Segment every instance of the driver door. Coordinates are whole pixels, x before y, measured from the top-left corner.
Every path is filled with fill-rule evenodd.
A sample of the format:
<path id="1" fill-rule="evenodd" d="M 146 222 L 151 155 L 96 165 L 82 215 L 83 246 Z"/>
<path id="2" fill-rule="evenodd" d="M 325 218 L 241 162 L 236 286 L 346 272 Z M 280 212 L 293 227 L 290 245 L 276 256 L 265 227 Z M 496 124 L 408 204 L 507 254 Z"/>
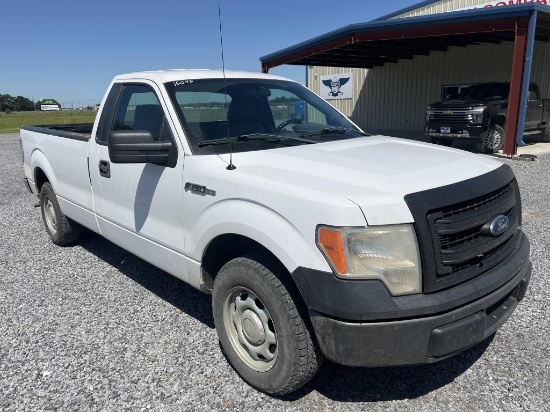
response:
<path id="1" fill-rule="evenodd" d="M 170 139 L 173 145 L 179 146 L 165 115 L 167 106 L 160 97 L 160 93 L 154 84 L 132 83 L 122 85 L 108 125 L 98 129 L 95 149 L 90 155 L 90 176 L 94 190 L 94 202 L 99 225 L 103 235 L 110 240 L 135 254 L 173 274 L 178 273 L 183 269 L 176 252 L 182 252 L 184 245 L 184 221 L 182 199 L 183 192 L 182 173 L 183 152 L 181 147 L 177 147 L 179 154 L 176 166 L 171 167 L 148 163 L 126 164 L 113 163 L 110 158 L 107 145 L 110 131 L 121 130 L 149 130 L 156 139 Z"/>

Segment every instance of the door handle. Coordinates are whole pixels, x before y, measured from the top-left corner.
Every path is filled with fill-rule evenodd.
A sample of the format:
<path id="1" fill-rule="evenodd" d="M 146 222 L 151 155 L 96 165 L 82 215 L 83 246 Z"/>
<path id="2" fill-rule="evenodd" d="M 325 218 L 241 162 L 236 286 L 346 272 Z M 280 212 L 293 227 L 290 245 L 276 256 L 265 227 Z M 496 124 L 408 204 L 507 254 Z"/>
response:
<path id="1" fill-rule="evenodd" d="M 111 177 L 110 170 L 110 162 L 105 160 L 100 160 L 98 165 L 99 169 L 100 175 L 104 177 L 109 178 Z"/>

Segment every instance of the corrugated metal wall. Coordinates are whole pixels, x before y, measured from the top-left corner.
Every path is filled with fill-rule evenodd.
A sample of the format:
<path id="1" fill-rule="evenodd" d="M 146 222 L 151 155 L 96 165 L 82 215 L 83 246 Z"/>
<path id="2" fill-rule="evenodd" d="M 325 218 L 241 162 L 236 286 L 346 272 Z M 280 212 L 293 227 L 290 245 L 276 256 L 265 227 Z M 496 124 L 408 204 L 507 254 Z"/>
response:
<path id="1" fill-rule="evenodd" d="M 354 118 L 362 128 L 373 130 L 408 130 L 421 132 L 424 127 L 424 114 L 427 104 L 441 100 L 441 85 L 464 84 L 488 81 L 505 81 L 510 78 L 513 44 L 508 44 L 498 47 L 488 45 L 470 46 L 462 48 L 452 47 L 446 52 L 434 52 L 429 56 L 418 56 L 413 59 L 372 69 L 367 76 L 358 99 L 366 110 L 354 114 Z"/>
<path id="2" fill-rule="evenodd" d="M 431 4 L 402 14 L 392 18 L 414 17 L 419 16 L 440 13 L 446 12 L 463 8 L 477 5 L 486 3 L 490 0 L 442 0 Z"/>
<path id="3" fill-rule="evenodd" d="M 319 77 L 325 75 L 353 72 L 354 99 L 338 100 L 328 100 L 331 104 L 354 120 L 358 125 L 367 130 L 404 130 L 422 132 L 426 105 L 440 99 L 442 85 L 463 84 L 491 81 L 509 81 L 513 49 L 513 43 L 506 43 L 501 45 L 486 44 L 462 48 L 452 47 L 446 52 L 433 52 L 428 56 L 417 56 L 410 60 L 402 60 L 397 63 L 371 69 L 360 69 L 317 67 L 309 66 L 307 70 L 308 87 L 316 93 L 320 93 L 320 82 Z M 536 42 L 531 79 L 539 84 L 543 97 L 550 97 L 550 81 L 546 68 L 550 66 L 550 43 Z M 488 0 L 442 0 L 399 15 L 393 18 L 411 17 L 440 13 L 485 3 Z"/>

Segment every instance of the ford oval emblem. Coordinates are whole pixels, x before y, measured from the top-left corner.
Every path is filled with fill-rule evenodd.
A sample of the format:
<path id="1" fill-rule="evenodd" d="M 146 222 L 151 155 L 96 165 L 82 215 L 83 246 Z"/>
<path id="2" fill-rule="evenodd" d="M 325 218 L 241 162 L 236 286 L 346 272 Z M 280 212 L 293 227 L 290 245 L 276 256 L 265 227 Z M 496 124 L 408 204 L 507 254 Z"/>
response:
<path id="1" fill-rule="evenodd" d="M 501 214 L 496 216 L 489 222 L 489 226 L 488 228 L 491 235 L 495 237 L 502 235 L 510 226 L 510 221 L 508 217 Z"/>

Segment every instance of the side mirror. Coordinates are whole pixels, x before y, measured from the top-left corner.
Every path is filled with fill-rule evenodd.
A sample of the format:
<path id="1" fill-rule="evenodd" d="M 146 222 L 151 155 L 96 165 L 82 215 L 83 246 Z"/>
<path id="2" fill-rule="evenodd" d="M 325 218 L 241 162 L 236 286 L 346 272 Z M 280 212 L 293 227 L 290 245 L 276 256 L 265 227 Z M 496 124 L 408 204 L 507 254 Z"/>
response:
<path id="1" fill-rule="evenodd" d="M 109 156 L 112 163 L 151 163 L 159 165 L 171 165 L 171 157 L 173 143 L 170 141 L 155 141 L 153 134 L 149 131 L 120 130 L 110 132 L 108 138 L 108 146 Z"/>

